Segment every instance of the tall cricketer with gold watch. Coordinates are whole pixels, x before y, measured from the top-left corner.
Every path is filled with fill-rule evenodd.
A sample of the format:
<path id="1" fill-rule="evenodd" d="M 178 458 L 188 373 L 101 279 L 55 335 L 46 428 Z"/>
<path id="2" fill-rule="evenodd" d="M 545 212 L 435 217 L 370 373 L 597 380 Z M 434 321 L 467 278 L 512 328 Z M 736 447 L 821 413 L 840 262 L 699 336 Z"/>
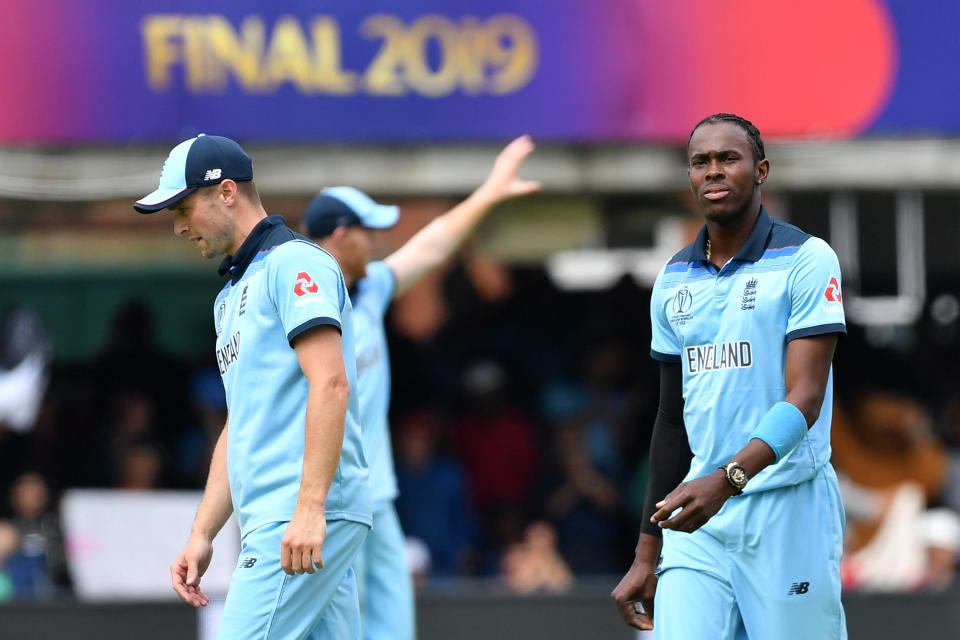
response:
<path id="1" fill-rule="evenodd" d="M 660 405 L 651 444 L 651 460 L 645 516 L 634 562 L 612 595 L 625 622 L 639 629 L 653 629 L 656 638 L 696 640 L 847 638 L 838 572 L 844 519 L 836 475 L 829 462 L 832 395 L 832 359 L 838 335 L 845 332 L 838 260 L 826 242 L 769 216 L 761 201 L 761 187 L 771 171 L 759 133 L 753 123 L 733 114 L 714 114 L 695 126 L 686 148 L 691 189 L 706 222 L 696 240 L 670 259 L 658 276 L 651 297 L 652 355 L 660 364 Z"/>

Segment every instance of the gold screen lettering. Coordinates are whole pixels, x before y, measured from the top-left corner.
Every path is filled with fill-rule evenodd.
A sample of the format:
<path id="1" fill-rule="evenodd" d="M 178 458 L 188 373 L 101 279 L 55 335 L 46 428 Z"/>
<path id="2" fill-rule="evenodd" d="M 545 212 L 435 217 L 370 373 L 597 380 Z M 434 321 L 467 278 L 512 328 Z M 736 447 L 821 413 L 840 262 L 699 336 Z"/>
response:
<path id="1" fill-rule="evenodd" d="M 249 15 L 237 27 L 223 15 L 152 15 L 143 20 L 142 29 L 148 85 L 157 93 L 171 91 L 180 77 L 185 89 L 192 93 L 222 92 L 232 83 L 249 93 L 273 93 L 288 83 L 304 94 L 394 96 L 411 94 L 438 98 L 454 93 L 503 95 L 519 91 L 531 81 L 539 62 L 538 38 L 530 25 L 517 15 L 501 14 L 485 20 L 470 15 L 457 20 L 434 14 L 421 16 L 408 24 L 394 15 L 371 15 L 360 23 L 357 36 L 362 40 L 380 42 L 362 70 L 344 69 L 342 29 L 335 16 L 313 16 L 306 25 L 297 17 L 285 14 L 269 30 L 261 16 Z"/>

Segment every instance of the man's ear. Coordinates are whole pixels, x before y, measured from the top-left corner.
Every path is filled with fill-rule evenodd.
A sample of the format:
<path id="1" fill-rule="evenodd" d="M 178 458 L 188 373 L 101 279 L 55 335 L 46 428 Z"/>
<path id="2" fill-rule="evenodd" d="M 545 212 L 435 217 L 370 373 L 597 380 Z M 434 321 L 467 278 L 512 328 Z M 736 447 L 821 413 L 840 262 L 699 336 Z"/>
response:
<path id="1" fill-rule="evenodd" d="M 236 182 L 231 179 L 224 179 L 218 186 L 218 195 L 224 204 L 230 206 L 234 204 L 239 196 L 239 188 Z"/>
<path id="2" fill-rule="evenodd" d="M 769 176 L 770 168 L 770 163 L 768 159 L 764 159 L 757 163 L 756 172 L 756 180 L 757 184 L 762 184 L 766 181 Z"/>

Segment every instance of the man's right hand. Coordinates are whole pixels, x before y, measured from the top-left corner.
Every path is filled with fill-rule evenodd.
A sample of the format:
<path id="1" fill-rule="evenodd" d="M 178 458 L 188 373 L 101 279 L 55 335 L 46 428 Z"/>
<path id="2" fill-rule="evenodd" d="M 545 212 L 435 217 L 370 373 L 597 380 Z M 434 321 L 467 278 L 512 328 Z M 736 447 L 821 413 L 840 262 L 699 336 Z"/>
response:
<path id="1" fill-rule="evenodd" d="M 654 600 L 657 584 L 656 565 L 646 562 L 635 562 L 611 594 L 621 616 L 627 625 L 643 630 L 653 630 Z"/>
<path id="2" fill-rule="evenodd" d="M 538 181 L 525 180 L 518 177 L 518 173 L 523 162 L 534 149 L 534 144 L 529 135 L 524 135 L 515 139 L 510 143 L 498 154 L 490 173 L 478 191 L 488 198 L 492 205 L 507 199 L 531 194 L 540 191 L 543 185 Z"/>
<path id="3" fill-rule="evenodd" d="M 653 630 L 654 600 L 658 581 L 656 573 L 662 547 L 662 538 L 645 533 L 640 533 L 634 561 L 630 569 L 610 595 L 617 604 L 620 615 L 627 624 L 641 630 Z"/>
<path id="4" fill-rule="evenodd" d="M 195 607 L 207 606 L 209 599 L 200 589 L 200 580 L 210 564 L 213 552 L 212 542 L 203 536 L 192 534 L 184 548 L 170 566 L 173 588 L 184 601 Z"/>

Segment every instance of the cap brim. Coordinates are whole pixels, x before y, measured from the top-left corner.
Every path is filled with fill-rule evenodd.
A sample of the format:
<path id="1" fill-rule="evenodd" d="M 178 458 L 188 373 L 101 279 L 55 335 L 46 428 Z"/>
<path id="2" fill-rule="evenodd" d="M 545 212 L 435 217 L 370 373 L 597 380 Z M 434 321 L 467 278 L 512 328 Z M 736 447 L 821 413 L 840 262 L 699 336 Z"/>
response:
<path id="1" fill-rule="evenodd" d="M 390 205 L 377 205 L 376 207 L 366 211 L 360 217 L 362 225 L 367 228 L 380 229 L 384 229 L 389 228 L 395 225 L 399 217 L 400 210 L 398 206 Z"/>
<path id="2" fill-rule="evenodd" d="M 158 189 L 139 200 L 133 205 L 135 210 L 141 213 L 146 214 L 157 212 L 171 206 L 189 195 L 198 188 L 195 185 L 181 190 L 165 189 Z"/>

